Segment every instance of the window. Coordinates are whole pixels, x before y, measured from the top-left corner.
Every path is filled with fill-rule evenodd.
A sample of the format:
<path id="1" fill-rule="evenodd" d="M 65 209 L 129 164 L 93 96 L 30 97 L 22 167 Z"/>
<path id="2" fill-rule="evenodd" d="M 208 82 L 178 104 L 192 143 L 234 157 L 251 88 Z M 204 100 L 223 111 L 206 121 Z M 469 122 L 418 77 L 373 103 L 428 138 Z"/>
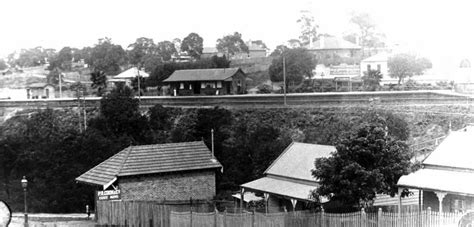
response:
<path id="1" fill-rule="evenodd" d="M 184 89 L 184 83 L 180 83 L 180 89 Z"/>
<path id="2" fill-rule="evenodd" d="M 371 70 L 371 65 L 369 63 L 367 66 L 367 72 L 370 72 Z"/>
<path id="3" fill-rule="evenodd" d="M 222 83 L 223 82 L 219 81 L 217 83 L 217 88 L 222 88 Z"/>
<path id="4" fill-rule="evenodd" d="M 192 90 L 192 84 L 189 84 L 189 90 Z"/>
<path id="5" fill-rule="evenodd" d="M 377 64 L 377 71 L 381 72 L 381 65 L 379 64 Z"/>
<path id="6" fill-rule="evenodd" d="M 201 82 L 201 87 L 202 89 L 206 87 L 206 86 L 205 82 Z"/>

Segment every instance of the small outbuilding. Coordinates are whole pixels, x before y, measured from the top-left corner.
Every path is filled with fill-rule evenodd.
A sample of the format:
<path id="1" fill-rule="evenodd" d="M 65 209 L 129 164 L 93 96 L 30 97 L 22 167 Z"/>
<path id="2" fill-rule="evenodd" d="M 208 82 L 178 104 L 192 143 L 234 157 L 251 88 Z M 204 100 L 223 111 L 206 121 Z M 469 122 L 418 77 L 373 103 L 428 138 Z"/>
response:
<path id="1" fill-rule="evenodd" d="M 320 185 L 315 178 L 311 175 L 311 170 L 315 168 L 314 163 L 316 158 L 329 157 L 331 153 L 337 151 L 334 146 L 293 142 L 282 153 L 270 166 L 264 173 L 264 177 L 241 185 L 241 192 L 243 192 L 242 201 L 246 201 L 245 192 L 249 191 L 263 194 L 268 212 L 276 212 L 309 209 L 311 204 L 316 200 L 311 196 L 313 191 Z M 327 202 L 327 198 L 318 198 L 322 203 Z"/>
<path id="2" fill-rule="evenodd" d="M 55 98 L 55 88 L 52 84 L 44 83 L 33 83 L 26 87 L 27 99 L 44 99 Z"/>
<path id="3" fill-rule="evenodd" d="M 109 190 L 117 194 L 116 198 L 123 200 L 142 200 L 155 201 L 162 200 L 185 201 L 191 198 L 195 200 L 210 200 L 214 198 L 216 194 L 216 172 L 222 169 L 222 166 L 213 155 L 203 141 L 191 142 L 145 145 L 128 147 L 76 178 L 77 183 L 78 182 L 99 186 L 104 190 L 102 195 L 106 195 Z"/>
<path id="4" fill-rule="evenodd" d="M 201 69 L 177 70 L 169 77 L 162 82 L 170 85 L 170 90 L 173 96 L 211 95 L 243 94 L 246 90 L 246 74 L 239 68 L 221 68 L 217 69 Z"/>

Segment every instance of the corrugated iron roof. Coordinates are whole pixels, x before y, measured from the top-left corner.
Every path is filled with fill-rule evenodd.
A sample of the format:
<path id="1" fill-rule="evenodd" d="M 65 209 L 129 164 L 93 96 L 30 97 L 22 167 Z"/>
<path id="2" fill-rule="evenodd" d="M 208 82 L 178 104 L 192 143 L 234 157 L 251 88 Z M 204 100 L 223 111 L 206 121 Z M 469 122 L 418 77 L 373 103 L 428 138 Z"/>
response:
<path id="1" fill-rule="evenodd" d="M 428 169 L 421 169 L 411 174 L 402 176 L 398 181 L 397 185 L 400 187 L 414 188 L 427 190 L 440 191 L 458 194 L 469 195 L 474 196 L 474 172 L 456 171 L 441 169 Z"/>
<path id="2" fill-rule="evenodd" d="M 177 70 L 168 78 L 162 82 L 169 82 L 192 81 L 222 81 L 234 76 L 237 72 L 242 70 L 239 68 L 221 68 L 217 69 L 197 69 L 181 70 Z"/>
<path id="3" fill-rule="evenodd" d="M 323 145 L 294 142 L 290 144 L 265 172 L 265 174 L 271 175 L 275 175 L 297 179 L 311 181 L 315 181 L 315 179 L 311 174 L 311 170 L 315 168 L 314 163 L 316 158 L 329 157 L 331 153 L 336 151 L 336 148 L 333 146 Z"/>
<path id="4" fill-rule="evenodd" d="M 133 67 L 129 69 L 128 69 L 117 75 L 112 78 L 117 79 L 132 79 L 139 76 L 145 78 L 149 77 L 149 74 L 144 71 L 140 70 L 139 71 L 137 67 Z"/>
<path id="5" fill-rule="evenodd" d="M 247 189 L 260 191 L 291 198 L 307 201 L 314 201 L 311 197 L 311 192 L 318 187 L 316 183 L 313 185 L 294 182 L 289 181 L 281 179 L 277 179 L 270 176 L 271 177 L 265 177 L 246 183 L 240 186 Z M 321 198 L 321 202 L 326 202 L 326 199 Z"/>
<path id="6" fill-rule="evenodd" d="M 393 198 L 389 195 L 383 194 L 377 194 L 375 199 L 374 200 L 373 206 L 394 206 L 398 205 L 399 201 L 399 199 L 397 195 L 396 194 Z M 411 194 L 409 196 L 405 197 L 402 198 L 402 204 L 405 205 L 418 205 L 419 203 L 419 191 L 417 190 L 409 190 Z"/>
<path id="7" fill-rule="evenodd" d="M 207 169 L 218 168 L 223 168 L 217 160 L 212 154 L 202 140 L 195 142 L 190 142 L 132 146 L 126 148 L 75 179 L 80 182 L 105 186 L 117 177 L 170 172 L 189 170 Z"/>
<path id="8" fill-rule="evenodd" d="M 360 46 L 348 41 L 338 37 L 321 37 L 320 39 L 313 43 L 313 45 L 309 46 L 308 44 L 307 49 L 318 50 L 324 50 L 343 49 L 361 49 L 361 47 Z"/>
<path id="9" fill-rule="evenodd" d="M 460 130 L 451 132 L 443 141 L 423 162 L 424 165 L 430 165 L 457 168 L 461 168 L 474 170 L 474 126 L 470 125 Z"/>

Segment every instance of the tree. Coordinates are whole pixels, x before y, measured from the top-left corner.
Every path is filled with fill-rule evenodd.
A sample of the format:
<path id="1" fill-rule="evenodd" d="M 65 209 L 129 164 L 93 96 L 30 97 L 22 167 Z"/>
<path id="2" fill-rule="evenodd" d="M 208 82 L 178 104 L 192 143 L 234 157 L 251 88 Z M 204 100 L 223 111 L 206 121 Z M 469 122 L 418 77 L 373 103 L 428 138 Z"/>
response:
<path id="1" fill-rule="evenodd" d="M 45 50 L 53 50 L 51 49 L 45 49 L 40 46 L 37 47 L 29 49 L 22 49 L 19 54 L 18 59 L 15 59 L 12 65 L 18 65 L 21 67 L 32 67 L 42 65 L 46 63 L 46 61 L 51 53 Z"/>
<path id="2" fill-rule="evenodd" d="M 370 48 L 383 47 L 386 45 L 383 41 L 385 35 L 382 33 L 376 31 L 376 26 L 372 19 L 368 13 L 353 13 L 352 18 L 351 16 L 350 22 L 357 26 L 358 29 L 359 43 L 361 46 L 369 51 L 368 55 L 370 55 Z M 350 35 L 346 36 L 346 40 L 357 39 L 355 33 Z"/>
<path id="3" fill-rule="evenodd" d="M 59 51 L 57 55 L 56 55 L 50 59 L 50 64 L 48 68 L 51 70 L 58 68 L 62 70 L 71 70 L 73 56 L 71 47 L 64 47 Z"/>
<path id="4" fill-rule="evenodd" d="M 369 91 L 376 91 L 380 86 L 380 82 L 383 76 L 380 71 L 376 70 L 371 70 L 367 72 L 364 72 L 364 76 L 362 76 L 364 90 Z"/>
<path id="5" fill-rule="evenodd" d="M 283 81 L 283 56 L 285 59 L 286 74 L 287 86 L 292 83 L 295 84 L 300 84 L 305 78 L 311 78 L 313 69 L 316 67 L 316 62 L 313 57 L 306 49 L 300 48 L 294 49 L 289 49 L 283 52 L 281 56 L 275 58 L 269 68 L 269 72 L 270 78 L 273 82 Z"/>
<path id="6" fill-rule="evenodd" d="M 55 68 L 49 72 L 47 76 L 47 82 L 51 84 L 57 85 L 59 84 L 59 80 L 61 77 L 61 82 L 64 83 L 63 79 L 63 75 L 61 71 L 57 68 Z"/>
<path id="7" fill-rule="evenodd" d="M 136 39 L 135 43 L 130 44 L 128 47 L 130 49 L 127 54 L 128 54 L 129 63 L 136 66 L 144 66 L 144 65 L 146 61 L 150 56 L 157 55 L 157 48 L 152 38 L 141 37 Z"/>
<path id="8" fill-rule="evenodd" d="M 393 78 L 398 78 L 398 85 L 406 78 L 410 78 L 417 75 L 422 75 L 426 69 L 428 69 L 432 67 L 431 61 L 426 58 L 420 58 L 414 55 L 410 54 L 402 53 L 403 54 L 398 54 L 391 57 L 388 60 L 389 76 Z"/>
<path id="9" fill-rule="evenodd" d="M 169 41 L 162 41 L 157 44 L 157 52 L 161 58 L 162 63 L 163 62 L 171 60 L 172 56 L 176 55 L 177 53 L 177 51 L 173 43 Z M 202 40 L 201 42 L 201 54 L 202 52 Z"/>
<path id="10" fill-rule="evenodd" d="M 201 37 L 196 33 L 190 33 L 188 36 L 183 39 L 181 43 L 180 50 L 187 53 L 189 55 L 195 59 L 199 59 L 201 54 L 202 54 L 203 48 L 203 38 Z"/>
<path id="11" fill-rule="evenodd" d="M 300 24 L 301 30 L 300 41 L 303 46 L 310 44 L 312 42 L 317 40 L 317 30 L 319 27 L 316 23 L 316 22 L 313 15 L 308 11 L 305 10 L 301 12 L 301 17 L 296 21 Z"/>
<path id="12" fill-rule="evenodd" d="M 363 124 L 350 135 L 343 139 L 336 147 L 336 152 L 327 158 L 318 158 L 315 162 L 315 168 L 311 174 L 319 181 L 320 186 L 314 193 L 315 196 L 327 196 L 333 201 L 338 201 L 350 206 L 363 206 L 375 198 L 376 194 L 386 194 L 394 196 L 398 189 L 396 183 L 401 176 L 409 173 L 411 165 L 411 154 L 406 143 L 393 138 L 389 133 L 384 119 L 378 117 L 373 122 Z"/>
<path id="13" fill-rule="evenodd" d="M 291 39 L 287 41 L 289 47 L 292 48 L 298 48 L 302 47 L 301 41 L 297 39 Z"/>
<path id="14" fill-rule="evenodd" d="M 218 39 L 216 47 L 219 51 L 224 53 L 228 56 L 232 56 L 240 52 L 247 52 L 248 54 L 248 47 L 242 39 L 242 35 L 235 31 L 233 35 L 227 35 L 222 38 Z"/>
<path id="15" fill-rule="evenodd" d="M 101 97 L 104 93 L 107 86 L 107 78 L 104 72 L 99 70 L 97 70 L 90 73 L 91 76 L 90 79 L 92 82 L 91 87 L 98 90 L 97 91 L 96 94 Z"/>
<path id="16" fill-rule="evenodd" d="M 126 53 L 120 45 L 113 44 L 111 39 L 106 37 L 107 38 L 99 39 L 98 43 L 92 48 L 89 63 L 93 69 L 93 70 L 98 71 L 103 71 L 107 75 L 115 75 L 121 72 L 121 66 L 126 63 Z"/>
<path id="17" fill-rule="evenodd" d="M 287 51 L 291 48 L 286 47 L 288 46 L 282 45 L 278 45 L 275 49 L 275 50 L 269 55 L 273 57 L 280 56 L 286 51 Z"/>

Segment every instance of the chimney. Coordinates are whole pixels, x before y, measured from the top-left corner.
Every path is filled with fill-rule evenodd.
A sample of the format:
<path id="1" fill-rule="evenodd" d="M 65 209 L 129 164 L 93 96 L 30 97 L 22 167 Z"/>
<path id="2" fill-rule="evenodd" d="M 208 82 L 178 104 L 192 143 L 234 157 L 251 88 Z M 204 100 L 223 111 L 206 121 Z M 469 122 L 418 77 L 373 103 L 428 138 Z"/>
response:
<path id="1" fill-rule="evenodd" d="M 211 129 L 211 145 L 212 143 L 211 147 L 212 146 L 211 150 L 212 154 L 213 157 L 214 155 L 214 129 Z"/>

